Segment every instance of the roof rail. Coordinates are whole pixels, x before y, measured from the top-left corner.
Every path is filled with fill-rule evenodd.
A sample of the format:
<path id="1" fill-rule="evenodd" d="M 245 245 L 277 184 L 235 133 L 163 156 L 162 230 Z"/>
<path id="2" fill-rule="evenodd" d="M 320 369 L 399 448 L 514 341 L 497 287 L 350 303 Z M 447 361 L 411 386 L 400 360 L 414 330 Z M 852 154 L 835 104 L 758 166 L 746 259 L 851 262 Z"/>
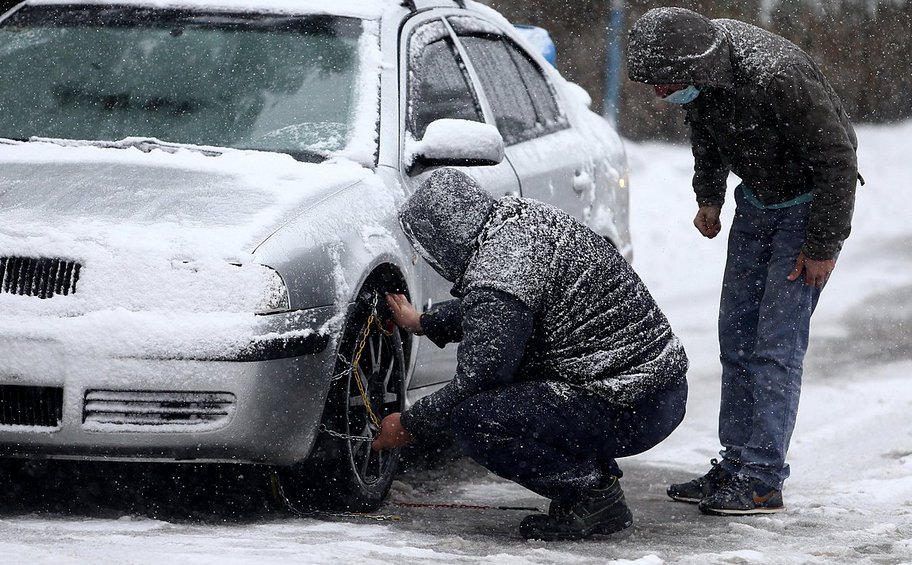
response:
<path id="1" fill-rule="evenodd" d="M 401 5 L 407 8 L 412 12 L 416 12 L 422 9 L 445 5 L 446 2 L 442 0 L 403 0 Z M 467 8 L 466 4 L 466 0 L 450 0 L 460 8 L 465 9 Z"/>

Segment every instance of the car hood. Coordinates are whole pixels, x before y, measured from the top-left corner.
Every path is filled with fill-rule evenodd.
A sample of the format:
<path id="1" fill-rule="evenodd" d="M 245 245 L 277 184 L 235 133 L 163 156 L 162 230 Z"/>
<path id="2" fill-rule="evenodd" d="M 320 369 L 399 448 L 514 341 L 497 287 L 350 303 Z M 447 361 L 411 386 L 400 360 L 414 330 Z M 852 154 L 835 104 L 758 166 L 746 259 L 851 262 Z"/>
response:
<path id="1" fill-rule="evenodd" d="M 373 172 L 349 161 L 318 164 L 300 163 L 285 155 L 235 151 L 212 157 L 186 149 L 175 152 L 57 146 L 43 142 L 16 145 L 0 145 L 0 303 L 1 325 L 15 325 L 16 317 L 48 320 L 132 312 L 168 312 L 183 315 L 214 313 L 247 315 L 279 309 L 288 304 L 281 279 L 272 269 L 258 264 L 252 252 L 282 224 L 345 188 L 374 179 Z M 70 271 L 73 292 L 66 295 L 60 282 L 51 298 L 45 290 L 21 290 L 30 270 Z M 15 275 L 19 286 L 8 284 Z M 49 280 L 44 274 L 34 279 Z"/>
<path id="2" fill-rule="evenodd" d="M 61 246 L 87 240 L 110 248 L 125 247 L 168 255 L 173 259 L 219 258 L 240 263 L 246 262 L 254 248 L 282 223 L 333 192 L 356 183 L 373 173 L 352 162 L 300 163 L 286 155 L 233 151 L 214 157 L 187 150 L 171 154 L 157 150 L 145 153 L 136 149 L 110 149 L 90 147 L 61 147 L 43 143 L 0 146 L 0 253 L 37 253 L 43 256 L 64 251 Z"/>

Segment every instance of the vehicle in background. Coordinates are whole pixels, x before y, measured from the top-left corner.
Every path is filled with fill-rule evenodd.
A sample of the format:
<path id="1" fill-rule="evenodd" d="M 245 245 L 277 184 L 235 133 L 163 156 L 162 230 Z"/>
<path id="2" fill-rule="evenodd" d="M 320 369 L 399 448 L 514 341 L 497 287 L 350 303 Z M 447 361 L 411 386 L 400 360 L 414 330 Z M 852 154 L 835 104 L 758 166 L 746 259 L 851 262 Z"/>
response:
<path id="1" fill-rule="evenodd" d="M 226 462 L 272 466 L 284 496 L 293 503 L 363 510 L 377 506 L 389 488 L 399 459 L 396 452 L 373 453 L 369 441 L 380 419 L 444 385 L 454 373 L 454 352 L 390 329 L 383 316 L 383 293 L 404 292 L 425 308 L 448 298 L 449 286 L 421 261 L 398 229 L 397 209 L 435 167 L 459 167 L 497 196 L 512 194 L 550 202 L 576 216 L 630 257 L 626 160 L 621 140 L 606 122 L 589 110 L 586 92 L 564 80 L 499 13 L 471 1 L 264 0 L 253 5 L 224 0 L 27 0 L 0 18 L 0 262 L 0 457 L 115 461 Z"/>

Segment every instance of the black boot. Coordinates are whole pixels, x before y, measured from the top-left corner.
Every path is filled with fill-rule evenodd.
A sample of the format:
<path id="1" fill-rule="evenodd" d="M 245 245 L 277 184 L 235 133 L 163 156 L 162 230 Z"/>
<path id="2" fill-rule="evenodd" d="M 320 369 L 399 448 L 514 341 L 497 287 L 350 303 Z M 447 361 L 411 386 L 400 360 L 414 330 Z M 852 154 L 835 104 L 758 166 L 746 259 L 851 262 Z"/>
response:
<path id="1" fill-rule="evenodd" d="M 711 463 L 712 467 L 709 472 L 702 476 L 685 483 L 672 484 L 667 489 L 667 493 L 669 497 L 676 501 L 692 503 L 698 503 L 703 499 L 714 494 L 724 486 L 731 480 L 732 475 L 722 468 L 721 463 L 715 459 L 711 459 Z"/>
<path id="2" fill-rule="evenodd" d="M 525 518 L 520 525 L 520 534 L 526 539 L 539 539 L 547 541 L 572 540 L 584 538 L 596 534 L 611 534 L 632 526 L 632 514 L 627 506 L 623 492 L 616 477 L 610 477 L 605 486 L 591 489 L 585 498 L 573 504 L 552 502 L 548 515 L 532 515 Z"/>

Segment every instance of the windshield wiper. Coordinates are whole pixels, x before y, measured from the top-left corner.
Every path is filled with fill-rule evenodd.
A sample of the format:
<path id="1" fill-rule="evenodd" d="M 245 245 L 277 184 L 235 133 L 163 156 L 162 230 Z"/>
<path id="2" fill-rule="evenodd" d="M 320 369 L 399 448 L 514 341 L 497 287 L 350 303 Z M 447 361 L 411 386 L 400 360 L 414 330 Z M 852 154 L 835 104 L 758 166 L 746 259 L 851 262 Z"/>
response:
<path id="1" fill-rule="evenodd" d="M 217 149 L 162 141 L 155 138 L 131 137 L 116 141 L 78 140 L 56 138 L 32 137 L 27 141 L 51 143 L 65 147 L 90 147 L 124 149 L 135 148 L 146 153 L 156 149 L 171 153 L 175 153 L 180 150 L 189 150 L 209 156 L 217 156 L 222 155 L 223 151 Z"/>
<path id="2" fill-rule="evenodd" d="M 310 163 L 320 163 L 327 160 L 328 156 L 314 151 L 306 150 L 289 150 L 285 151 L 279 151 L 289 155 L 293 158 L 298 161 Z"/>
<path id="3" fill-rule="evenodd" d="M 87 140 L 41 137 L 34 136 L 27 139 L 17 140 L 0 138 L 0 142 L 12 144 L 23 142 L 39 142 L 50 143 L 65 147 L 90 147 L 124 149 L 136 148 L 146 153 L 156 149 L 173 154 L 180 150 L 189 150 L 209 156 L 219 156 L 224 153 L 224 149 L 162 141 L 156 138 L 146 137 L 131 137 L 116 141 Z M 267 150 L 255 148 L 231 147 L 230 149 L 242 151 L 257 151 L 288 154 L 297 161 L 312 163 L 320 163 L 327 160 L 328 156 L 315 151 L 305 150 Z"/>
<path id="4" fill-rule="evenodd" d="M 290 156 L 297 161 L 311 163 L 320 163 L 326 161 L 331 156 L 316 151 L 303 149 L 268 149 L 253 147 L 233 147 L 233 149 L 245 151 L 251 151 L 286 154 Z"/>

